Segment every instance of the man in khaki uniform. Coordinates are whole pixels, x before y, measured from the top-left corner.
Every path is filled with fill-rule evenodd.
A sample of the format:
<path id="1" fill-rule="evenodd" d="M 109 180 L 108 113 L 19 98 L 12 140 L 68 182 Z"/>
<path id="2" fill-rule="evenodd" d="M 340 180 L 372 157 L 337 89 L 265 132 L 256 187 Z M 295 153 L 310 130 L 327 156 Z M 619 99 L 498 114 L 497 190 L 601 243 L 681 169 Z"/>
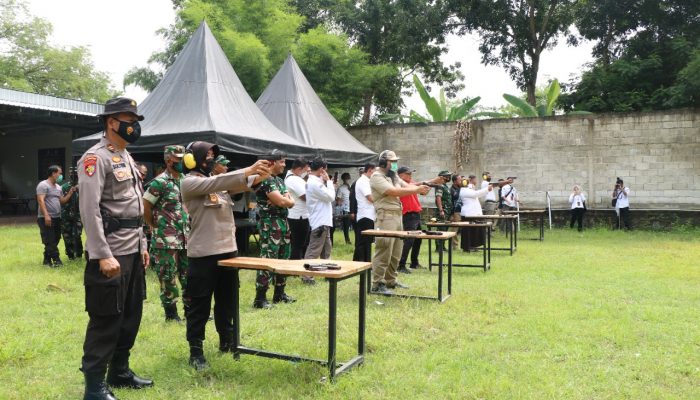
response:
<path id="1" fill-rule="evenodd" d="M 392 150 L 384 150 L 379 157 L 378 167 L 370 178 L 370 185 L 376 211 L 376 228 L 382 230 L 390 230 L 399 231 L 403 230 L 402 221 L 402 205 L 399 197 L 415 194 L 426 195 L 431 187 L 424 185 L 413 185 L 405 182 L 397 177 L 398 163 L 399 159 Z M 397 238 L 379 237 L 376 239 L 375 252 L 372 262 L 372 292 L 380 294 L 391 294 L 393 288 L 409 288 L 397 281 L 397 269 L 403 246 L 401 240 Z"/>
<path id="2" fill-rule="evenodd" d="M 140 326 L 145 289 L 144 271 L 149 262 L 145 236 L 143 232 L 143 191 L 136 165 L 126 148 L 128 144 L 135 142 L 140 136 L 141 129 L 139 123 L 144 117 L 138 114 L 135 100 L 124 98 L 113 98 L 106 103 L 104 111 L 100 116 L 104 123 L 104 137 L 81 157 L 77 165 L 79 177 L 79 207 L 87 238 L 86 247 L 88 259 L 84 275 L 85 295 L 85 304 L 89 319 L 85 337 L 82 367 L 86 382 L 85 399 L 115 399 L 107 384 L 113 387 L 141 388 L 153 385 L 153 381 L 136 376 L 129 367 L 129 356 Z M 105 372 L 109 363 L 109 373 L 105 383 Z"/>

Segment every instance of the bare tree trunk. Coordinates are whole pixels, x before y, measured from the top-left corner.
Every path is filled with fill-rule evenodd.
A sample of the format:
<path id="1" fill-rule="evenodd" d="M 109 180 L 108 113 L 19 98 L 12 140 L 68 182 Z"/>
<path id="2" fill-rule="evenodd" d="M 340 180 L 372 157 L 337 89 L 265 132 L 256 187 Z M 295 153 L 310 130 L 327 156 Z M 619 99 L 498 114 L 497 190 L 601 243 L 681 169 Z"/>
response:
<path id="1" fill-rule="evenodd" d="M 363 109 L 363 113 L 361 121 L 361 125 L 368 125 L 370 121 L 371 114 L 371 110 L 373 97 L 373 93 L 369 92 L 364 95 Z"/>
<path id="2" fill-rule="evenodd" d="M 536 100 L 536 96 L 537 78 L 539 66 L 540 57 L 540 53 L 537 52 L 531 56 L 532 61 L 531 65 L 530 72 L 528 79 L 526 83 L 527 98 L 527 102 L 534 107 L 537 107 Z"/>

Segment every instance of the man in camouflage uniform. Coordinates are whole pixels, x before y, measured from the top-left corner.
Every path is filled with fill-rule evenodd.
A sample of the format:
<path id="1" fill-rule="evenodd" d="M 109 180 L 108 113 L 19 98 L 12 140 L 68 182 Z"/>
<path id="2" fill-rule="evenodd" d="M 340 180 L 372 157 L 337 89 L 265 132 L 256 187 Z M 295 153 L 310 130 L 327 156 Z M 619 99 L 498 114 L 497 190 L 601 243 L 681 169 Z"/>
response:
<path id="1" fill-rule="evenodd" d="M 67 203 L 62 206 L 61 215 L 61 229 L 65 247 L 65 253 L 70 260 L 82 257 L 83 251 L 82 239 L 81 237 L 83 226 L 80 218 L 79 201 L 79 196 L 75 195 L 70 198 Z M 71 168 L 70 174 L 70 181 L 66 182 L 61 186 L 64 197 L 68 194 L 71 188 L 75 186 L 77 192 L 78 178 L 76 168 Z"/>
<path id="2" fill-rule="evenodd" d="M 271 176 L 260 184 L 256 191 L 256 197 L 260 218 L 258 226 L 260 237 L 260 258 L 289 259 L 291 252 L 291 243 L 289 225 L 287 219 L 288 209 L 294 206 L 294 202 L 282 179 L 278 177 L 284 170 L 286 153 L 275 149 L 266 159 L 270 165 Z M 270 308 L 271 306 L 265 296 L 272 278 L 275 282 L 275 287 L 273 299 L 274 303 L 284 302 L 291 303 L 296 301 L 285 293 L 286 277 L 259 270 L 256 277 L 256 297 L 253 304 L 254 308 Z"/>
<path id="3" fill-rule="evenodd" d="M 182 158 L 186 152 L 184 146 L 174 145 L 165 146 L 164 155 L 166 170 L 151 181 L 144 195 L 144 214 L 146 222 L 151 228 L 152 235 L 151 239 L 150 254 L 160 282 L 160 297 L 165 313 L 165 321 L 181 321 L 177 309 L 177 299 L 180 295 L 177 283 L 178 278 L 182 287 L 185 316 L 189 307 L 189 299 L 186 295 L 188 261 L 186 240 L 188 232 L 188 216 L 183 206 L 180 188 L 183 169 Z"/>
<path id="4" fill-rule="evenodd" d="M 453 210 L 453 205 L 451 193 L 448 184 L 450 182 L 452 174 L 449 171 L 443 170 L 438 175 L 443 181 L 440 187 L 435 188 L 435 200 L 437 208 L 436 213 L 436 219 L 439 221 L 443 221 L 448 222 L 452 220 Z M 435 241 L 438 249 L 443 245 L 444 241 Z M 443 231 L 447 231 L 448 227 L 439 227 L 438 230 Z"/>

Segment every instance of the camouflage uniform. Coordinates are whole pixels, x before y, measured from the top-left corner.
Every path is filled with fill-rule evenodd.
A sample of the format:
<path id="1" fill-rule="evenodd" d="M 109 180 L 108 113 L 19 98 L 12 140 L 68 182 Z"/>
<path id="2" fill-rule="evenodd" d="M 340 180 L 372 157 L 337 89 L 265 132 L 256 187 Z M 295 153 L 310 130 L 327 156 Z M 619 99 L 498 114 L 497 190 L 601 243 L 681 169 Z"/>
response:
<path id="1" fill-rule="evenodd" d="M 267 193 L 277 191 L 284 196 L 288 191 L 282 179 L 278 177 L 270 177 L 262 183 L 256 191 L 256 197 L 260 218 L 259 224 L 260 242 L 260 258 L 289 259 L 291 252 L 291 243 L 289 226 L 287 221 L 288 209 L 276 206 L 267 198 Z M 275 277 L 275 286 L 284 287 L 286 282 L 285 277 L 273 274 L 268 271 L 262 271 L 258 270 L 256 278 L 256 289 L 268 289 L 271 278 Z"/>
<path id="2" fill-rule="evenodd" d="M 444 184 L 440 187 L 435 189 L 435 195 L 436 199 L 441 198 L 444 214 L 443 218 L 440 216 L 439 209 L 436 209 L 436 218 L 439 222 L 440 220 L 448 222 L 452 221 L 453 211 L 454 210 L 451 192 L 449 186 L 446 184 Z M 440 231 L 446 231 L 450 230 L 454 231 L 455 230 L 450 228 L 444 227 L 438 227 L 437 229 Z M 435 241 L 436 245 L 438 249 L 443 246 L 443 241 Z M 457 245 L 456 244 L 453 238 L 453 246 Z"/>
<path id="3" fill-rule="evenodd" d="M 80 218 L 79 201 L 79 197 L 76 192 L 67 203 L 62 206 L 61 213 L 61 229 L 65 247 L 65 253 L 69 259 L 78 258 L 82 257 L 83 251 L 82 238 L 81 238 L 83 226 Z M 67 194 L 72 186 L 70 182 L 66 182 L 61 186 L 64 197 Z"/>
<path id="4" fill-rule="evenodd" d="M 151 238 L 150 252 L 153 265 L 158 274 L 161 288 L 160 298 L 163 306 L 167 307 L 176 303 L 179 293 L 177 283 L 178 277 L 182 288 L 182 296 L 186 309 L 189 305 L 189 299 L 186 295 L 188 261 L 186 241 L 189 229 L 187 213 L 184 209 L 180 189 L 181 178 L 175 178 L 166 170 L 151 181 L 143 198 L 152 204 L 154 227 Z"/>

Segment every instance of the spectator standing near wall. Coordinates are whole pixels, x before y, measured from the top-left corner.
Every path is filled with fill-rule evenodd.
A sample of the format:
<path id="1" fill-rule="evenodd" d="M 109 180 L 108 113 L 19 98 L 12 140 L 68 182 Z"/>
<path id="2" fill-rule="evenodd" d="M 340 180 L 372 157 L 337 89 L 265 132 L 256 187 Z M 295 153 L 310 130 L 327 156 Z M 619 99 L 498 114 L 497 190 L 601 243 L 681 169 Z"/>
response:
<path id="1" fill-rule="evenodd" d="M 618 177 L 616 183 L 615 188 L 612 194 L 613 201 L 618 215 L 618 229 L 622 229 L 623 223 L 626 230 L 631 230 L 632 228 L 630 217 L 629 200 L 630 189 L 625 185 L 622 179 Z"/>
<path id="2" fill-rule="evenodd" d="M 581 232 L 582 230 L 582 223 L 584 214 L 586 210 L 586 196 L 582 191 L 579 185 L 574 185 L 571 193 L 569 197 L 569 202 L 571 206 L 571 217 L 570 228 L 574 228 L 574 223 L 577 222 L 578 226 L 578 231 Z"/>

